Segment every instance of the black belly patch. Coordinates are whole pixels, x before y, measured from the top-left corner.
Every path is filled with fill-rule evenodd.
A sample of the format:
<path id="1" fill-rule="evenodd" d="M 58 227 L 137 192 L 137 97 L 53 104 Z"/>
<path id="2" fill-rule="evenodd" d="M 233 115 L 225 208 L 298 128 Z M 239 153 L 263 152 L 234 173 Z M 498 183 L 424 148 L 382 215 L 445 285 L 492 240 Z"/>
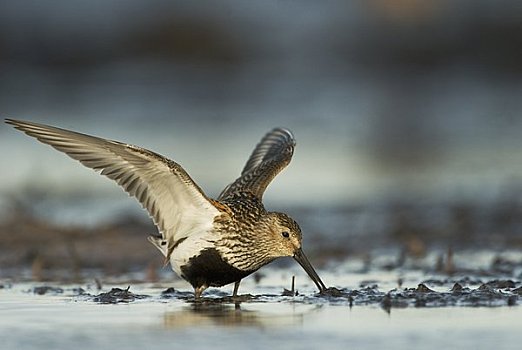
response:
<path id="1" fill-rule="evenodd" d="M 187 264 L 181 267 L 182 277 L 185 279 L 195 288 L 205 285 L 207 286 L 220 287 L 230 283 L 235 282 L 249 275 L 255 271 L 242 271 L 225 262 L 217 250 L 213 248 L 209 248 L 202 251 L 201 254 L 190 258 Z"/>

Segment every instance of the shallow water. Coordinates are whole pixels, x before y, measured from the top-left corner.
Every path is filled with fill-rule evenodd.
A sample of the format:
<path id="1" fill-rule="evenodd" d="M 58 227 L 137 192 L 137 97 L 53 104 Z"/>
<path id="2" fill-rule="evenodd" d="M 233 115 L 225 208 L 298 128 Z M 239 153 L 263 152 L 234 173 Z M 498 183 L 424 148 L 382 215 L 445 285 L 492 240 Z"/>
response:
<path id="1" fill-rule="evenodd" d="M 84 348 L 148 349 L 193 347 L 202 348 L 228 349 L 232 346 L 247 345 L 251 348 L 265 349 L 273 346 L 288 349 L 318 348 L 326 345 L 332 348 L 360 347 L 411 348 L 418 346 L 429 349 L 453 348 L 518 349 L 522 338 L 520 331 L 521 308 L 481 309 L 450 308 L 446 309 L 405 309 L 394 311 L 389 315 L 376 307 L 363 307 L 351 308 L 327 305 L 318 306 L 290 303 L 261 303 L 243 304 L 239 310 L 230 305 L 223 306 L 203 305 L 199 308 L 179 302 L 155 303 L 150 302 L 121 305 L 96 305 L 60 299 L 54 300 L 38 300 L 20 301 L 3 310 L 1 337 L 5 349 L 68 349 L 80 346 Z"/>
<path id="2" fill-rule="evenodd" d="M 177 280 L 155 284 L 131 283 L 129 293 L 145 297 L 114 304 L 97 303 L 95 296 L 110 291 L 112 287 L 127 288 L 124 282 L 106 284 L 99 291 L 94 284 L 75 285 L 49 284 L 33 282 L 6 282 L 0 292 L 0 337 L 3 349 L 37 349 L 106 348 L 121 349 L 200 348 L 229 349 L 241 346 L 253 349 L 279 348 L 292 349 L 341 348 L 373 348 L 400 349 L 409 348 L 438 349 L 442 348 L 507 349 L 519 349 L 522 342 L 520 323 L 522 313 L 514 288 L 494 288 L 496 293 L 514 295 L 515 306 L 508 306 L 504 299 L 493 300 L 481 307 L 466 307 L 472 304 L 442 307 L 432 303 L 419 308 L 413 300 L 402 301 L 386 308 L 381 300 L 366 302 L 364 297 L 381 293 L 414 289 L 423 277 L 423 273 L 411 271 L 399 275 L 404 281 L 400 289 L 397 285 L 398 272 L 372 271 L 368 273 L 339 275 L 326 271 L 319 271 L 325 282 L 335 281 L 342 285 L 355 286 L 351 291 L 357 291 L 353 298 L 318 297 L 306 277 L 298 273 L 295 281 L 299 296 L 281 296 L 282 286 L 290 287 L 288 281 L 294 271 L 269 268 L 265 271 L 266 276 L 258 284 L 250 277 L 242 283 L 239 293 L 245 295 L 242 302 L 234 303 L 227 297 L 232 288 L 210 289 L 202 302 L 194 303 L 188 286 L 185 282 Z M 448 293 L 454 280 L 441 278 L 425 281 L 426 285 L 437 293 Z M 35 287 L 49 286 L 62 288 L 42 295 L 34 293 Z M 475 291 L 481 286 L 471 279 L 464 287 Z M 162 292 L 173 285 L 175 293 L 166 295 Z M 372 290 L 366 286 L 378 285 Z M 520 287 L 520 282 L 514 282 L 516 287 Z"/>

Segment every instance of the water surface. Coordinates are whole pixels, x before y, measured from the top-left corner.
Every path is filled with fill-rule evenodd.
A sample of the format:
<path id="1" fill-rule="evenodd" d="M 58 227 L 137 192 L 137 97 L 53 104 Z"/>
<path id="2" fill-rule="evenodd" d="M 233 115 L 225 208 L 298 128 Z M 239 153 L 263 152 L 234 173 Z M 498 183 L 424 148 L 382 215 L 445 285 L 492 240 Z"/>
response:
<path id="1" fill-rule="evenodd" d="M 33 282 L 5 283 L 0 292 L 0 337 L 3 349 L 68 349 L 75 348 L 124 349 L 202 348 L 225 349 L 244 347 L 255 349 L 278 348 L 292 349 L 343 348 L 371 348 L 404 349 L 410 348 L 437 349 L 449 348 L 456 349 L 518 349 L 522 341 L 520 330 L 521 308 L 517 304 L 509 306 L 504 302 L 492 302 L 481 307 L 469 307 L 469 305 L 416 307 L 412 301 L 386 309 L 381 302 L 364 302 L 365 285 L 377 284 L 377 291 L 402 290 L 415 287 L 421 276 L 418 272 L 402 273 L 404 284 L 400 289 L 396 284 L 397 273 L 372 272 L 339 277 L 335 273 L 319 271 L 324 280 L 353 286 L 360 294 L 350 302 L 348 298 L 325 298 L 316 296 L 315 291 L 303 275 L 297 274 L 298 296 L 281 296 L 282 288 L 291 271 L 268 268 L 267 277 L 256 283 L 253 278 L 246 279 L 241 285 L 240 294 L 248 293 L 254 296 L 235 304 L 225 297 L 231 293 L 231 288 L 209 289 L 203 302 L 193 303 L 189 286 L 181 281 L 131 284 L 130 291 L 145 298 L 114 304 L 102 304 L 94 301 L 92 296 L 109 290 L 113 287 L 127 288 L 124 283 L 106 284 L 98 291 L 93 283 L 80 285 L 49 284 Z M 433 280 L 427 285 L 439 292 L 448 292 L 450 282 L 438 284 Z M 34 293 L 34 288 L 44 285 L 62 288 L 39 295 Z M 161 292 L 173 285 L 178 294 L 166 296 Z M 478 289 L 471 281 L 466 287 Z M 510 288 L 502 293 L 510 293 Z"/>

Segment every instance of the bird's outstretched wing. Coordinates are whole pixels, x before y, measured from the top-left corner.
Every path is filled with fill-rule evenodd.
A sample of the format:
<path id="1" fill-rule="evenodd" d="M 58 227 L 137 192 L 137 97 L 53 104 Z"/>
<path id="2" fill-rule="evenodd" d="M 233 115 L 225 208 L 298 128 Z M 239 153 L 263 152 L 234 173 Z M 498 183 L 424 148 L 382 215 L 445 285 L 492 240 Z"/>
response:
<path id="1" fill-rule="evenodd" d="M 6 123 L 25 133 L 79 161 L 84 165 L 97 171 L 115 181 L 130 195 L 135 197 L 150 214 L 162 235 L 162 238 L 150 239 L 167 257 L 178 242 L 192 234 L 211 229 L 215 217 L 221 213 L 210 201 L 198 186 L 179 164 L 151 151 L 139 147 L 41 124 L 10 119 L 6 119 Z"/>
<path id="2" fill-rule="evenodd" d="M 257 145 L 247 162 L 239 178 L 225 188 L 218 198 L 223 200 L 237 192 L 246 191 L 250 192 L 261 200 L 264 192 L 270 183 L 280 171 L 281 171 L 290 163 L 296 143 L 293 135 L 288 129 L 282 128 L 275 128 L 265 135 Z"/>

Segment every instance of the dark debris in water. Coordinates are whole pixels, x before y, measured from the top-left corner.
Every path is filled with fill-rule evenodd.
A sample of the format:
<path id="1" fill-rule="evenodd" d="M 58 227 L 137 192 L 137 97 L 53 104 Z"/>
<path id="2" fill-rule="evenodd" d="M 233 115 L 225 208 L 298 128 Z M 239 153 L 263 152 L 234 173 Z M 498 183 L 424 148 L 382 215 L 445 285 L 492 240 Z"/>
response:
<path id="1" fill-rule="evenodd" d="M 141 295 L 130 292 L 130 285 L 127 289 L 116 288 L 112 288 L 109 292 L 101 293 L 93 297 L 92 300 L 99 303 L 106 304 L 110 304 L 125 303 L 132 302 L 138 299 L 144 299 L 148 297 L 147 295 Z"/>
<path id="2" fill-rule="evenodd" d="M 193 292 L 185 291 L 179 291 L 171 287 L 161 292 L 161 298 L 168 299 L 180 299 L 185 300 L 194 299 L 194 294 Z"/>
<path id="3" fill-rule="evenodd" d="M 280 294 L 283 296 L 291 296 L 289 297 L 297 296 L 299 295 L 298 291 L 291 290 L 285 289 L 287 288 L 284 288 L 282 293 Z"/>
<path id="4" fill-rule="evenodd" d="M 233 297 L 225 291 L 213 288 L 209 289 L 200 300 L 195 301 L 193 291 L 180 291 L 173 288 L 169 288 L 160 293 L 159 300 L 177 300 L 195 304 L 228 304 L 278 302 L 291 302 L 321 305 L 325 303 L 342 306 L 378 306 L 388 312 L 395 308 L 417 307 L 421 308 L 428 307 L 485 307 L 518 306 L 522 297 L 522 282 L 518 280 L 506 279 L 496 279 L 475 284 L 478 280 L 462 278 L 456 280 L 446 279 L 433 279 L 427 280 L 411 288 L 398 287 L 391 290 L 381 290 L 376 282 L 362 284 L 359 289 L 352 289 L 337 287 L 329 287 L 319 293 L 308 295 L 299 294 L 294 288 L 290 290 L 284 290 L 282 294 L 264 294 L 254 295 L 246 294 Z M 88 300 L 103 304 L 109 304 L 128 303 L 147 298 L 158 300 L 152 296 L 132 293 L 129 288 L 113 288 L 109 291 L 95 295 L 87 293 L 83 288 L 66 289 L 45 285 L 34 287 L 26 292 L 42 295 L 66 295 L 81 296 L 83 300 Z"/>
<path id="5" fill-rule="evenodd" d="M 283 289 L 282 296 L 291 296 L 289 297 L 297 296 L 299 295 L 298 291 L 295 288 L 295 276 L 292 276 L 291 289 L 289 290 L 285 288 Z"/>
<path id="6" fill-rule="evenodd" d="M 510 289 L 515 288 L 516 285 L 514 281 L 510 280 L 492 280 L 494 281 L 487 282 L 486 285 L 487 285 L 494 288 L 503 289 Z"/>
<path id="7" fill-rule="evenodd" d="M 312 297 L 306 297 L 304 302 L 319 302 L 319 298 L 328 300 L 331 304 L 366 305 L 379 305 L 388 312 L 393 308 L 418 307 L 445 307 L 450 306 L 479 307 L 516 306 L 522 293 L 521 283 L 510 280 L 491 280 L 473 288 L 457 282 L 450 288 L 444 291 L 437 291 L 429 287 L 425 283 L 421 283 L 415 288 L 394 289 L 387 292 L 379 290 L 377 284 L 354 290 L 342 289 L 331 287 Z M 433 285 L 444 286 L 443 282 L 439 281 Z"/>
<path id="8" fill-rule="evenodd" d="M 37 286 L 25 291 L 28 293 L 32 293 L 38 295 L 61 295 L 71 296 L 89 295 L 84 289 L 80 287 L 72 288 L 65 288 L 46 285 L 41 286 Z M 9 285 L 9 288 L 12 288 L 12 285 Z"/>
<path id="9" fill-rule="evenodd" d="M 421 283 L 422 284 L 419 284 L 416 290 L 416 292 L 421 293 L 434 293 L 435 291 L 427 287 L 425 284 Z"/>
<path id="10" fill-rule="evenodd" d="M 49 286 L 37 286 L 32 289 L 32 292 L 35 294 L 41 295 L 50 294 L 61 294 L 65 291 L 62 288 Z"/>
<path id="11" fill-rule="evenodd" d="M 323 297 L 332 297 L 336 298 L 347 297 L 351 297 L 351 293 L 350 293 L 343 289 L 343 290 L 334 287 L 330 287 L 320 292 L 319 295 Z"/>
<path id="12" fill-rule="evenodd" d="M 443 291 L 437 291 L 431 288 L 425 283 L 421 283 L 415 288 L 397 288 L 386 292 L 379 290 L 378 284 L 371 284 L 359 289 L 353 289 L 330 287 L 317 294 L 308 296 L 300 295 L 295 291 L 285 289 L 281 295 L 241 295 L 235 298 L 224 293 L 216 294 L 219 290 L 214 291 L 201 299 L 198 303 L 211 304 L 253 302 L 280 301 L 280 296 L 293 297 L 295 302 L 314 303 L 322 303 L 326 302 L 336 305 L 377 305 L 389 312 L 392 308 L 421 307 L 444 307 L 451 306 L 474 307 L 516 306 L 522 293 L 521 283 L 510 280 L 492 280 L 471 288 L 463 279 L 459 281 L 463 283 L 456 282 L 449 288 Z M 185 300 L 189 302 L 194 302 L 193 293 L 180 291 L 170 288 L 162 293 L 162 298 L 168 298 Z M 440 287 L 448 284 L 438 280 L 434 285 Z"/>
<path id="13" fill-rule="evenodd" d="M 383 298 L 382 306 L 386 309 L 400 305 L 412 305 L 416 307 L 434 307 L 457 306 L 484 307 L 500 306 L 507 305 L 511 306 L 516 305 L 519 297 L 515 288 L 516 284 L 511 281 L 498 281 L 496 280 L 485 283 L 474 289 L 464 287 L 456 282 L 450 290 L 438 292 L 431 289 L 422 283 L 416 288 L 409 288 L 401 290 L 393 290 L 387 293 Z M 363 301 L 355 299 L 356 303 Z"/>

